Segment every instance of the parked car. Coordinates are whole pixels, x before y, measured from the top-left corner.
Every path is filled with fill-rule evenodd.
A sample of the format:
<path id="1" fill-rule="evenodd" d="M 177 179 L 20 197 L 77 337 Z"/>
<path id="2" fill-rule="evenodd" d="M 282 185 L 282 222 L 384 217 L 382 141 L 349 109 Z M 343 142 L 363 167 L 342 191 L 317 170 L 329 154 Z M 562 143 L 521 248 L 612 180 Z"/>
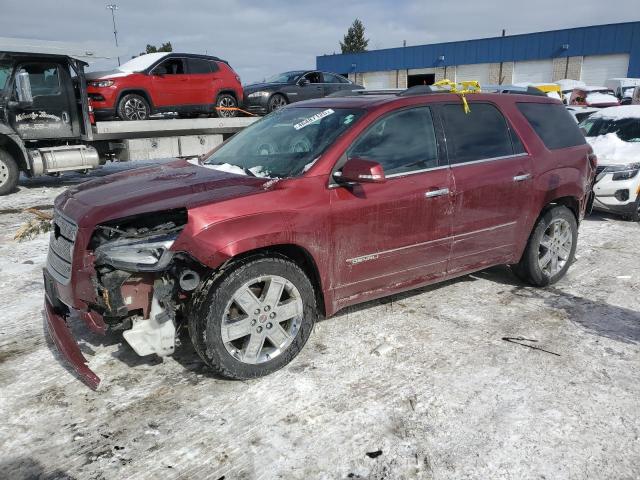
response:
<path id="1" fill-rule="evenodd" d="M 593 86 L 574 88 L 570 96 L 569 105 L 577 105 L 602 108 L 619 105 L 619 101 L 612 90 L 605 87 Z"/>
<path id="2" fill-rule="evenodd" d="M 633 221 L 640 221 L 640 141 L 640 105 L 635 105 L 604 108 L 583 121 L 580 125 L 584 130 L 587 138 L 598 158 L 598 163 L 596 181 L 594 188 L 595 195 L 594 208 L 607 211 L 621 215 Z"/>
<path id="3" fill-rule="evenodd" d="M 640 105 L 640 86 L 636 87 L 635 86 L 632 96 L 632 100 L 631 104 L 634 105 Z"/>
<path id="4" fill-rule="evenodd" d="M 568 104 L 572 93 L 574 88 L 586 87 L 586 84 L 582 81 L 570 79 L 561 79 L 554 82 L 560 86 L 562 99 L 563 103 Z"/>
<path id="5" fill-rule="evenodd" d="M 606 81 L 605 83 L 606 87 L 611 89 L 620 101 L 621 105 L 630 104 L 635 86 L 640 86 L 640 78 L 614 78 Z"/>
<path id="6" fill-rule="evenodd" d="M 580 123 L 587 118 L 592 114 L 601 110 L 594 107 L 581 106 L 577 105 L 568 105 L 566 108 L 576 121 L 576 123 Z"/>
<path id="7" fill-rule="evenodd" d="M 217 115 L 223 117 L 232 117 L 237 115 L 237 107 L 243 102 L 243 93 L 239 77 L 226 61 L 212 56 L 175 53 L 150 53 L 135 58 L 123 64 L 116 71 L 87 73 L 88 86 L 87 91 L 90 98 L 97 118 L 118 117 L 123 120 L 143 120 L 156 113 L 175 112 L 185 116 L 204 113 Z"/>
<path id="8" fill-rule="evenodd" d="M 577 244 L 579 224 L 586 210 L 596 163 L 591 149 L 563 104 L 542 95 L 469 93 L 467 114 L 458 95 L 447 93 L 416 94 L 411 88 L 400 95 L 338 97 L 318 99 L 287 106 L 247 128 L 194 164 L 185 160 L 111 175 L 72 187 L 55 200 L 54 226 L 45 274 L 46 320 L 58 347 L 89 386 L 96 387 L 100 379 L 89 369 L 64 319 L 74 312 L 95 332 L 122 331 L 125 339 L 139 355 L 169 355 L 174 352 L 176 331 L 186 328 L 196 351 L 212 370 L 226 377 L 244 379 L 266 375 L 288 364 L 302 349 L 319 317 L 332 315 L 344 307 L 464 275 L 496 264 L 510 264 L 518 276 L 531 285 L 544 286 L 560 281 L 572 263 Z"/>
<path id="9" fill-rule="evenodd" d="M 263 115 L 269 113 L 288 104 L 300 101 L 324 97 L 342 91 L 351 91 L 364 88 L 337 74 L 328 72 L 299 70 L 286 72 L 275 75 L 262 82 L 245 86 L 244 91 L 245 104 L 244 108 L 249 112 Z"/>

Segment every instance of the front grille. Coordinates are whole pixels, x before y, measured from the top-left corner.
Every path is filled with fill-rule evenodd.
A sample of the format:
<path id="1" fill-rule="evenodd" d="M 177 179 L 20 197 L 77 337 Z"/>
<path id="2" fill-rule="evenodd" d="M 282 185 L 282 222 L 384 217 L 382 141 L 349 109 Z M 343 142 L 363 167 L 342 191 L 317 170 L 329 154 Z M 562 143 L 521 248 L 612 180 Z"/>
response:
<path id="1" fill-rule="evenodd" d="M 64 216 L 60 212 L 55 211 L 50 239 L 49 250 L 47 260 L 47 270 L 57 281 L 63 284 L 67 284 L 71 278 L 73 251 L 74 245 L 78 228 L 76 224 Z"/>

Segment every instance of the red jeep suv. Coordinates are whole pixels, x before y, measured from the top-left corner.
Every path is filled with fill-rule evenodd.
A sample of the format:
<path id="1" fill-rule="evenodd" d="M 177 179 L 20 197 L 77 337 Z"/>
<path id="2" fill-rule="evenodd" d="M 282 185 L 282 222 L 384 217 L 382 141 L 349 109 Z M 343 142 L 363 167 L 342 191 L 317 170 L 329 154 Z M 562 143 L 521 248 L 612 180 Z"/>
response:
<path id="1" fill-rule="evenodd" d="M 574 120 L 561 103 L 545 96 L 518 94 L 467 94 L 470 112 L 466 114 L 458 94 L 422 92 L 418 86 L 401 94 L 316 99 L 286 106 L 245 129 L 194 164 L 183 160 L 103 177 L 71 188 L 56 199 L 54 224 L 45 276 L 47 322 L 54 340 L 84 381 L 95 388 L 100 380 L 88 366 L 64 320 L 74 311 L 94 332 L 120 331 L 138 355 L 171 355 L 176 347 L 176 331 L 188 331 L 193 345 L 206 364 L 223 376 L 244 379 L 269 374 L 290 362 L 306 343 L 318 316 L 329 316 L 347 306 L 456 277 L 499 264 L 509 264 L 522 280 L 541 287 L 562 279 L 575 257 L 579 226 L 588 202 L 596 160 Z"/>
<path id="2" fill-rule="evenodd" d="M 237 115 L 237 107 L 243 102 L 243 91 L 239 77 L 227 62 L 216 57 L 201 55 L 173 53 L 150 53 L 135 58 L 123 64 L 116 71 L 87 73 L 87 90 L 97 118 L 118 117 L 123 120 L 145 120 L 152 114 L 164 112 L 176 112 L 182 116 L 204 113 L 213 113 L 223 117 L 232 117 Z"/>

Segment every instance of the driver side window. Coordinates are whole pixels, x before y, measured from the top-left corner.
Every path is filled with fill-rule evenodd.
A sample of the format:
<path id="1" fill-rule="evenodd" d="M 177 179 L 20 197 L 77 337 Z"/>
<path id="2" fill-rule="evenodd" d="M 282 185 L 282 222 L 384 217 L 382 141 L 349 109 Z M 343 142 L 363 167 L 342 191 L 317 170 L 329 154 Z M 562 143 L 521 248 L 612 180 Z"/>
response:
<path id="1" fill-rule="evenodd" d="M 347 151 L 347 159 L 358 158 L 375 161 L 381 164 L 386 175 L 408 173 L 438 166 L 438 149 L 431 111 L 429 107 L 418 107 L 394 112 L 378 120 L 363 133 Z"/>
<path id="2" fill-rule="evenodd" d="M 184 74 L 184 63 L 182 59 L 177 58 L 173 58 L 167 60 L 163 62 L 154 69 L 154 73 L 164 75 L 169 75 Z"/>

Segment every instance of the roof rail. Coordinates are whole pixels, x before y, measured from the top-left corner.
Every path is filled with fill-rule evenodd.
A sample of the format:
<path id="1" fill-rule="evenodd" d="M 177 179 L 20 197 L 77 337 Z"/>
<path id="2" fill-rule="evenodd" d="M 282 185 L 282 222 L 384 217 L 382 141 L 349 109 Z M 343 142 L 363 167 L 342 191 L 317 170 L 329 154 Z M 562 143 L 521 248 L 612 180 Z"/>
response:
<path id="1" fill-rule="evenodd" d="M 347 90 L 341 90 L 327 95 L 327 97 L 352 97 L 356 96 L 379 95 L 396 95 L 405 90 L 403 89 L 395 89 L 391 88 L 389 89 L 375 89 L 367 90 L 369 89 Z"/>
<path id="2" fill-rule="evenodd" d="M 531 86 L 523 87 L 525 86 L 507 85 L 482 85 L 482 91 L 486 93 L 496 93 L 515 94 L 519 94 L 539 96 L 548 96 L 544 92 L 535 87 Z"/>
<path id="3" fill-rule="evenodd" d="M 398 96 L 404 97 L 405 96 L 421 95 L 435 93 L 446 93 L 450 92 L 450 87 L 436 87 L 429 85 L 418 85 L 416 86 L 410 87 L 398 94 Z"/>

